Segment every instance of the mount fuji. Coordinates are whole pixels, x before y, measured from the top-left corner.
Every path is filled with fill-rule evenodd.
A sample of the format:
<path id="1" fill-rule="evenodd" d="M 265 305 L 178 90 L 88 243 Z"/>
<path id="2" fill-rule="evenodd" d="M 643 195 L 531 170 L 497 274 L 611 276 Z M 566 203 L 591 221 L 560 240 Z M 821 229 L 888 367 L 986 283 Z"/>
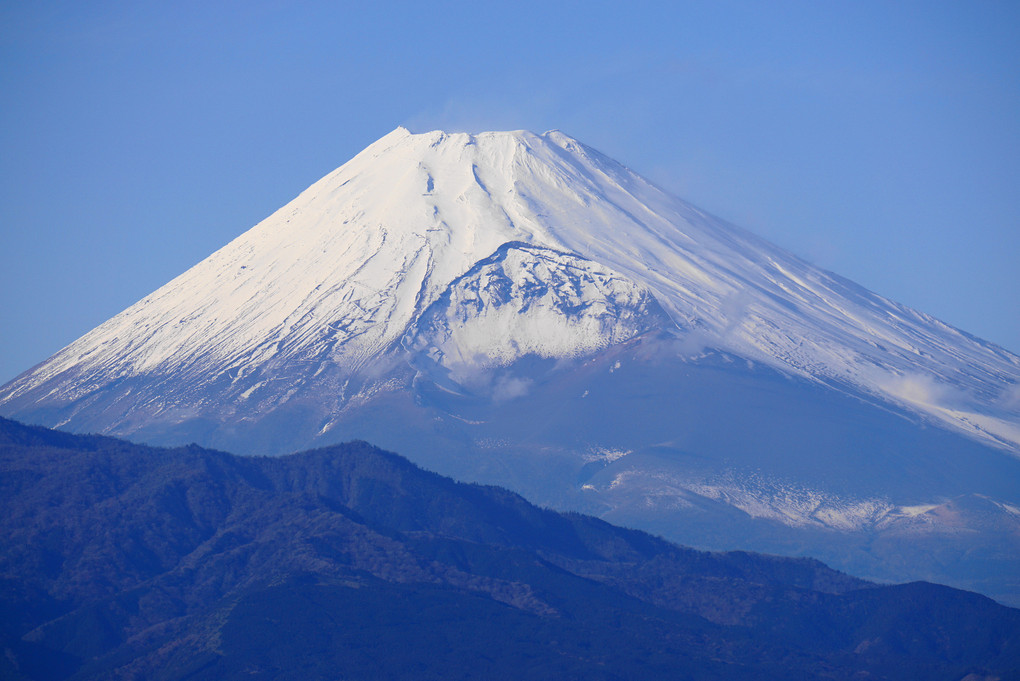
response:
<path id="1" fill-rule="evenodd" d="M 80 432 L 98 432 L 158 444 L 190 442 L 251 454 L 273 454 L 362 438 L 447 475 L 510 487 L 541 504 L 584 511 L 700 547 L 811 555 L 859 576 L 882 580 L 928 579 L 980 591 L 1020 605 L 1020 357 L 838 277 L 666 193 L 622 165 L 560 132 L 413 133 L 399 127 L 208 258 L 0 389 L 0 415 Z"/>

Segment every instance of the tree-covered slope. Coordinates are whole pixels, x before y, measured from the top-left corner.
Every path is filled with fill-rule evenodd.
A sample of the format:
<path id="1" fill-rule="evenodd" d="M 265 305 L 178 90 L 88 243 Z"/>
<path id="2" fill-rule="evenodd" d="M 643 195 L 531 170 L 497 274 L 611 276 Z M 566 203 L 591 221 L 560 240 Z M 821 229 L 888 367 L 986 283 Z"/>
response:
<path id="1" fill-rule="evenodd" d="M 462 484 L 420 469 L 398 456 L 358 442 L 279 458 L 240 457 L 196 447 L 157 449 L 100 437 L 71 435 L 0 419 L 0 679 L 368 679 L 549 678 L 623 679 L 850 678 L 863 671 L 875 678 L 951 679 L 973 673 L 1008 678 L 1020 668 L 1020 613 L 977 595 L 924 583 L 880 587 L 840 574 L 815 561 L 690 550 L 588 517 L 543 510 L 502 489 Z"/>

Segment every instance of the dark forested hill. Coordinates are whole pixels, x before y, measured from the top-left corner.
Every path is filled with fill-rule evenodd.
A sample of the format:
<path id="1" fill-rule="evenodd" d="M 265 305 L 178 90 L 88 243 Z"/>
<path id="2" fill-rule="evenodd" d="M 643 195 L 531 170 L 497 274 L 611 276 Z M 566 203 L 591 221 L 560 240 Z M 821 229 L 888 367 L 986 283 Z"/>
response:
<path id="1" fill-rule="evenodd" d="M 833 571 L 818 562 L 738 553 L 701 553 L 588 517 L 545 511 L 500 488 L 461 484 L 417 468 L 400 457 L 358 442 L 279 458 L 241 457 L 195 447 L 157 449 L 100 437 L 71 435 L 0 420 L 0 679 L 685 679 L 905 679 L 1020 678 L 1020 613 L 978 595 L 924 583 L 880 587 Z"/>

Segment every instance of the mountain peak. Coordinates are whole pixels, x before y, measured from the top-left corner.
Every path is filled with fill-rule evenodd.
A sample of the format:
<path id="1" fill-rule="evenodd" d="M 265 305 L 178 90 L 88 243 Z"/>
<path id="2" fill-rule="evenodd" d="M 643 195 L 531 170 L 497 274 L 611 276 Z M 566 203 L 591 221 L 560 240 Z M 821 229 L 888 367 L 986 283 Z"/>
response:
<path id="1" fill-rule="evenodd" d="M 541 503 L 595 512 L 703 546 L 758 537 L 750 548 L 777 552 L 806 541 L 821 552 L 851 533 L 891 532 L 899 553 L 868 575 L 883 579 L 922 577 L 895 571 L 902 566 L 952 562 L 916 558 L 917 531 L 961 522 L 993 552 L 1016 536 L 1020 442 L 1020 357 L 815 267 L 666 193 L 624 166 L 560 132 L 412 132 L 400 126 L 258 224 L 173 280 L 0 389 L 0 413 L 20 420 L 165 444 L 189 443 L 270 455 L 358 438 L 403 452 L 439 472 L 513 487 Z M 987 515 L 945 505 L 975 492 L 994 500 Z M 982 560 L 975 539 L 961 539 L 958 560 Z M 997 582 L 1016 599 L 1014 571 Z"/>
<path id="2" fill-rule="evenodd" d="M 382 357 L 389 366 L 406 347 L 421 347 L 420 316 L 470 283 L 462 279 L 509 244 L 527 245 L 472 284 L 482 291 L 511 267 L 520 277 L 553 277 L 576 292 L 568 296 L 544 292 L 523 310 L 490 305 L 485 330 L 499 339 L 475 338 L 467 352 L 430 351 L 434 357 L 480 357 L 483 364 L 512 362 L 540 347 L 553 348 L 541 357 L 575 357 L 655 330 L 679 338 L 691 349 L 714 347 L 804 378 L 849 385 L 998 446 L 1020 451 L 1020 415 L 1008 399 L 1010 384 L 1020 383 L 1020 358 L 820 270 L 665 193 L 631 171 L 561 132 L 413 133 L 400 126 L 218 252 L 0 390 L 0 404 L 7 414 L 24 414 L 37 400 L 62 402 L 63 423 L 73 423 L 85 397 L 110 389 L 110 380 L 173 381 L 216 388 L 204 403 L 238 405 L 265 391 L 281 367 L 305 366 L 309 376 L 371 374 Z M 185 419 L 196 407 L 181 405 L 171 396 L 152 397 L 147 418 L 163 412 Z M 623 317 L 656 322 L 624 332 L 608 315 L 625 299 L 641 306 Z M 484 347 L 493 346 L 528 348 L 484 360 Z M 552 327 L 568 335 L 539 344 L 534 334 Z M 102 428 L 124 433 L 121 414 Z"/>
<path id="3" fill-rule="evenodd" d="M 568 151 L 576 151 L 582 146 L 580 142 L 557 129 L 550 130 L 540 134 L 524 129 L 497 131 L 468 132 L 464 131 L 431 130 L 418 133 L 412 132 L 404 126 L 400 126 L 379 140 L 376 144 L 385 143 L 404 142 L 414 147 L 429 148 L 446 145 L 460 148 L 477 145 L 494 152 L 501 148 L 518 146 L 522 149 L 533 151 L 537 148 L 555 146 Z"/>

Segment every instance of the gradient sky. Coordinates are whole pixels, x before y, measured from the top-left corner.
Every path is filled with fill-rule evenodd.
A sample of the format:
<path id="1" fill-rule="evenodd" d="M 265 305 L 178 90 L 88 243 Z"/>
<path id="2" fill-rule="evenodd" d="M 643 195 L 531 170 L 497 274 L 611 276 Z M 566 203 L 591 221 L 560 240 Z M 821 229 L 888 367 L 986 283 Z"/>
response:
<path id="1" fill-rule="evenodd" d="M 0 2 L 0 383 L 12 378 L 174 277 L 293 198 L 301 190 L 400 124 L 416 132 L 431 130 L 561 129 L 645 175 L 674 194 L 880 293 L 1020 353 L 1020 2 L 407 2 L 245 2 Z"/>

